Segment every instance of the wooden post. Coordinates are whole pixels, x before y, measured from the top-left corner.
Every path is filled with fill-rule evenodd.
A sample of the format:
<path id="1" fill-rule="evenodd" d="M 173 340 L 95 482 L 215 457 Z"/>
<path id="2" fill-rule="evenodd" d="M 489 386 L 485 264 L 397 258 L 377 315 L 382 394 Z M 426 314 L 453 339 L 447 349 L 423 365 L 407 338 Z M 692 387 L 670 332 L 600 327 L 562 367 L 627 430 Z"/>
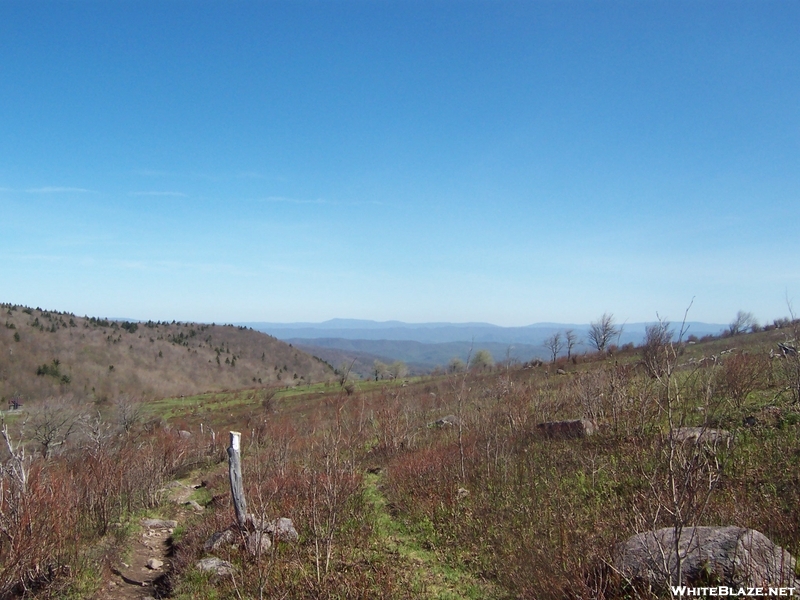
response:
<path id="1" fill-rule="evenodd" d="M 247 508 L 243 488 L 240 454 L 241 442 L 241 433 L 232 431 L 230 433 L 230 446 L 227 450 L 229 461 L 229 476 L 233 501 L 237 520 L 241 528 L 244 527 L 246 523 Z"/>

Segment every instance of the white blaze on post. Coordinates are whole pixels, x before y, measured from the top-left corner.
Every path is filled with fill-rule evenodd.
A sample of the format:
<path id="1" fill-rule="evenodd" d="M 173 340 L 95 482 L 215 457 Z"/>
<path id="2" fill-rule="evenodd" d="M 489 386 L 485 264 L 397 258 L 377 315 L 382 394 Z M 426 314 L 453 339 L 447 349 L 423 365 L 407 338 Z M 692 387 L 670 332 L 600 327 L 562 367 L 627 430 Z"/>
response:
<path id="1" fill-rule="evenodd" d="M 233 502 L 236 515 L 240 527 L 244 527 L 246 523 L 247 512 L 246 502 L 243 489 L 242 475 L 240 454 L 241 442 L 241 436 L 240 432 L 230 431 L 230 446 L 227 451 L 229 460 L 229 477 L 231 488 Z"/>

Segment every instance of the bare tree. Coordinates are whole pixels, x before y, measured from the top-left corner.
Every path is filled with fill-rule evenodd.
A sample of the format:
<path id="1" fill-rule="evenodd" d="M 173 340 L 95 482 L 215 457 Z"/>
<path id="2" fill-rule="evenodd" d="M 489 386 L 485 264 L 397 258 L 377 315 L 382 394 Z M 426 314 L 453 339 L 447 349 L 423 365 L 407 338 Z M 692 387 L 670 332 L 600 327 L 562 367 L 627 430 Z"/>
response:
<path id="1" fill-rule="evenodd" d="M 9 454 L 11 458 L 7 465 L 3 465 L 3 469 L 7 471 L 11 476 L 13 481 L 16 485 L 16 489 L 19 493 L 18 500 L 26 494 L 28 477 L 30 466 L 30 462 L 26 455 L 24 445 L 21 440 L 14 442 L 10 434 L 4 417 L 2 417 L 2 436 L 5 442 Z"/>
<path id="2" fill-rule="evenodd" d="M 75 428 L 78 422 L 78 416 L 71 407 L 45 403 L 31 419 L 32 438 L 41 445 L 43 457 L 48 458 L 54 449 L 64 444 Z"/>
<path id="3" fill-rule="evenodd" d="M 728 325 L 728 333 L 733 336 L 743 333 L 756 327 L 759 327 L 757 321 L 752 313 L 740 310 L 732 322 Z"/>
<path id="4" fill-rule="evenodd" d="M 118 424 L 123 429 L 125 433 L 129 433 L 143 418 L 144 414 L 144 410 L 143 403 L 126 395 L 118 397 L 115 403 L 115 411 Z"/>
<path id="5" fill-rule="evenodd" d="M 557 332 L 544 340 L 543 345 L 550 353 L 553 363 L 555 363 L 558 355 L 564 347 L 564 341 L 561 336 L 561 332 Z"/>
<path id="6" fill-rule="evenodd" d="M 616 326 L 613 314 L 608 313 L 604 313 L 599 320 L 591 322 L 588 337 L 589 341 L 594 345 L 598 352 L 604 353 L 610 341 L 617 335 L 621 333 L 621 329 Z"/>
<path id="7" fill-rule="evenodd" d="M 110 424 L 103 419 L 99 411 L 94 415 L 86 415 L 79 421 L 79 425 L 84 435 L 87 449 L 93 456 L 97 454 L 103 445 L 105 441 L 111 437 L 113 432 Z"/>
<path id="8" fill-rule="evenodd" d="M 567 351 L 567 356 L 568 360 L 572 358 L 572 352 L 578 340 L 577 336 L 573 329 L 567 329 L 564 333 L 565 339 L 565 343 Z"/>

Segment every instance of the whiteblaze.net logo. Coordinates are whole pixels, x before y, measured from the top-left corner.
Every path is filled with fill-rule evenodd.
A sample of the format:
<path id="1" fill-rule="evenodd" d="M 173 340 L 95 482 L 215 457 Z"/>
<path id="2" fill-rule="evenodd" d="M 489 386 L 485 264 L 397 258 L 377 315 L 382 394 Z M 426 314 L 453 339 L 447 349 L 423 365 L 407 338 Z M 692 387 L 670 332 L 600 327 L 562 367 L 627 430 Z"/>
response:
<path id="1" fill-rule="evenodd" d="M 794 596 L 797 588 L 793 587 L 730 587 L 726 586 L 708 587 L 671 586 L 673 597 L 789 597 Z"/>

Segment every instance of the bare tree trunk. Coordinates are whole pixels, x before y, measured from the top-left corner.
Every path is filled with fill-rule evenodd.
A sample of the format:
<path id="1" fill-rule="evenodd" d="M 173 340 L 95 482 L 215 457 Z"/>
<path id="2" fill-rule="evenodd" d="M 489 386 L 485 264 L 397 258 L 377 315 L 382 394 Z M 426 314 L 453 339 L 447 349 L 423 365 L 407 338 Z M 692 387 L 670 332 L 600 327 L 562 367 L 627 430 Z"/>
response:
<path id="1" fill-rule="evenodd" d="M 240 455 L 241 441 L 241 433 L 232 431 L 230 433 L 230 446 L 227 450 L 229 461 L 229 476 L 233 501 L 237 520 L 241 528 L 246 524 L 247 507 L 243 487 Z"/>

